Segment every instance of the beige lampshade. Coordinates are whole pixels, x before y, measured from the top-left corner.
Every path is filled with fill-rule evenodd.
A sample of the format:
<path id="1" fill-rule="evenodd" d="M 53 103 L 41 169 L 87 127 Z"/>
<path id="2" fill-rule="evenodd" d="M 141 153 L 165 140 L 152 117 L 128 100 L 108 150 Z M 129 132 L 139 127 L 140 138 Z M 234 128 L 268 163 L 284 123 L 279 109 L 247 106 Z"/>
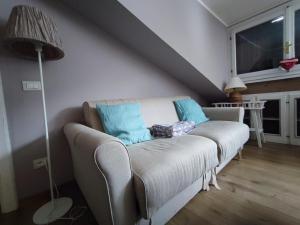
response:
<path id="1" fill-rule="evenodd" d="M 247 89 L 247 88 L 243 81 L 237 76 L 233 76 L 230 80 L 228 84 L 226 86 L 224 90 L 225 92 L 229 93 L 235 91 L 242 91 Z"/>
<path id="2" fill-rule="evenodd" d="M 32 59 L 37 59 L 37 53 L 35 49 L 37 45 L 42 46 L 43 59 L 48 60 L 56 60 L 64 57 L 64 53 L 62 49 L 62 43 L 58 35 L 57 27 L 54 23 L 51 18 L 44 14 L 40 9 L 30 6 L 23 5 L 19 5 L 14 7 L 11 12 L 9 19 L 7 23 L 5 36 L 4 41 L 8 48 L 22 57 Z"/>

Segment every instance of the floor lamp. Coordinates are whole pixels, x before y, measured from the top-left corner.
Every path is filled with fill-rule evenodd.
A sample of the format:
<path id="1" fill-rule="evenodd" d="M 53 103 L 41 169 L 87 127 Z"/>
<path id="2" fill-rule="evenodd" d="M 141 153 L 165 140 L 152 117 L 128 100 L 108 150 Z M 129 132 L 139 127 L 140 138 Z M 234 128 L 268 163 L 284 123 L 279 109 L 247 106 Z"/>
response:
<path id="1" fill-rule="evenodd" d="M 47 16 L 40 10 L 31 6 L 20 5 L 13 8 L 8 21 L 5 34 L 4 41 L 7 47 L 21 57 L 31 59 L 38 60 L 41 85 L 42 99 L 44 116 L 45 134 L 47 157 L 47 161 L 50 187 L 51 201 L 50 201 L 38 209 L 33 216 L 33 220 L 35 224 L 48 224 L 62 217 L 72 206 L 72 199 L 64 197 L 62 198 L 55 198 L 54 194 L 50 152 L 46 105 L 45 98 L 43 74 L 42 64 L 42 60 L 57 60 L 64 57 L 61 41 L 58 37 L 57 33 L 57 29 L 51 18 Z"/>

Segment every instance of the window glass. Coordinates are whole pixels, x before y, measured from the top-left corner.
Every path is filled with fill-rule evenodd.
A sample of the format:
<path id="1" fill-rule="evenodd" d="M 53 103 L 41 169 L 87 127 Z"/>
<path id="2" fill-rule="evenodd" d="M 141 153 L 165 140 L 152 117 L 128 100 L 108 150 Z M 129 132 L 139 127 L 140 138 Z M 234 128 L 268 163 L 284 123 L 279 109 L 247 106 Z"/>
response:
<path id="1" fill-rule="evenodd" d="M 265 104 L 265 108 L 263 110 L 263 118 L 278 118 L 279 120 L 280 114 L 280 100 L 276 100 L 278 99 L 274 100 L 267 100 Z"/>
<path id="2" fill-rule="evenodd" d="M 295 57 L 300 59 L 300 10 L 297 10 L 295 13 Z"/>
<path id="3" fill-rule="evenodd" d="M 278 99 L 274 100 L 267 100 L 265 104 L 265 108 L 263 110 L 263 123 L 264 133 L 280 135 L 280 100 L 276 100 Z"/>
<path id="4" fill-rule="evenodd" d="M 264 133 L 271 134 L 280 135 L 280 124 L 279 120 L 263 120 L 263 123 Z"/>
<path id="5" fill-rule="evenodd" d="M 242 31 L 236 34 L 236 54 L 237 74 L 240 74 L 254 72 L 270 69 L 277 68 L 279 65 L 280 60 L 282 60 L 283 56 L 283 25 L 284 17 L 282 16 L 258 25 L 248 29 Z"/>

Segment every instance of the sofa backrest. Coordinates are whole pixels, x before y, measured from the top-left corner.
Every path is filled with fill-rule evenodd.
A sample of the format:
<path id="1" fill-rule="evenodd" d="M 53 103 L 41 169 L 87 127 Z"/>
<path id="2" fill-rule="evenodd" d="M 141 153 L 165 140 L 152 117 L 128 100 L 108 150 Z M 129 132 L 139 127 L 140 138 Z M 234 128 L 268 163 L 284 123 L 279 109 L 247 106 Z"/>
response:
<path id="1" fill-rule="evenodd" d="M 176 97 L 157 98 L 139 99 L 122 99 L 110 100 L 88 101 L 84 102 L 83 106 L 84 116 L 87 125 L 91 127 L 100 131 L 104 131 L 103 130 L 100 119 L 96 110 L 96 104 L 110 104 L 131 103 L 141 103 L 141 111 L 142 115 L 147 127 L 151 127 L 154 124 L 169 124 L 174 123 L 179 121 L 173 101 L 180 99 L 189 98 L 191 97 L 187 96 L 178 96 Z"/>

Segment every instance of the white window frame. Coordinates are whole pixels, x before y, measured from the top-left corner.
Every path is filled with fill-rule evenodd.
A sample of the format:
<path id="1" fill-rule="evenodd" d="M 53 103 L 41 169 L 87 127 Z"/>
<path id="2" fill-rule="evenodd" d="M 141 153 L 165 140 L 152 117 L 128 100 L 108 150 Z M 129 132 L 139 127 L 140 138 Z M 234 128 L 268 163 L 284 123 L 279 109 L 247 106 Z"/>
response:
<path id="1" fill-rule="evenodd" d="M 299 133 L 297 137 L 297 131 L 296 133 L 297 128 L 297 115 L 296 110 L 298 106 L 297 105 L 295 100 L 300 98 L 300 92 L 296 92 L 298 93 L 290 94 L 289 98 L 290 108 L 290 137 L 291 139 L 290 144 L 296 145 L 300 145 L 300 138 Z"/>
<path id="2" fill-rule="evenodd" d="M 254 17 L 248 20 L 238 24 L 230 28 L 229 31 L 231 42 L 232 72 L 233 75 L 237 75 L 246 83 L 250 83 L 292 78 L 300 77 L 300 64 L 298 64 L 294 67 L 288 72 L 284 71 L 279 68 L 277 68 L 242 74 L 237 74 L 236 55 L 236 33 L 250 28 L 271 20 L 277 17 L 281 16 L 285 16 L 284 25 L 283 40 L 283 44 L 288 41 L 288 42 L 293 44 L 290 49 L 289 55 L 283 52 L 283 58 L 291 58 L 295 57 L 294 42 L 294 37 L 295 11 L 300 9 L 300 5 L 299 1 L 292 1 L 276 8 Z"/>

